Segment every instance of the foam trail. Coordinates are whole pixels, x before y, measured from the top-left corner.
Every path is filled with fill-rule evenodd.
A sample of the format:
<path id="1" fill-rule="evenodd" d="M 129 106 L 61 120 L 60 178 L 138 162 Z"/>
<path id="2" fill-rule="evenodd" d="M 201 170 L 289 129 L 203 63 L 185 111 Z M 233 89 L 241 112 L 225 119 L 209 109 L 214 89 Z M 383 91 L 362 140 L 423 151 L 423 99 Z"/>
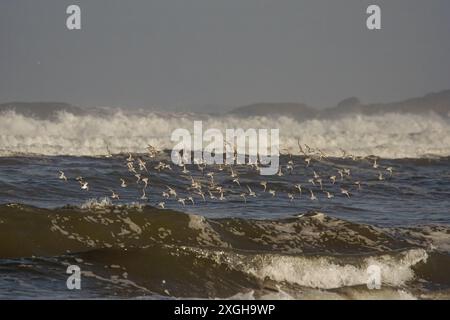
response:
<path id="1" fill-rule="evenodd" d="M 331 156 L 341 156 L 341 148 L 350 153 L 361 156 L 374 155 L 386 158 L 418 158 L 431 155 L 440 156 L 450 156 L 450 119 L 433 114 L 423 115 L 404 114 L 364 115 L 350 115 L 335 119 L 317 119 L 300 122 L 286 117 L 280 117 L 275 119 L 264 117 L 239 118 L 231 116 L 197 116 L 177 114 L 167 115 L 150 113 L 143 116 L 118 112 L 112 115 L 99 116 L 89 115 L 78 116 L 64 112 L 58 114 L 55 120 L 40 120 L 20 115 L 10 111 L 0 114 L 0 156 L 24 154 L 88 156 L 108 155 L 108 151 L 114 154 L 129 152 L 145 152 L 146 145 L 151 144 L 161 149 L 171 149 L 176 144 L 170 140 L 172 131 L 177 128 L 185 128 L 193 132 L 193 121 L 202 118 L 204 131 L 210 128 L 220 129 L 225 135 L 225 129 L 230 128 L 280 129 L 280 149 L 290 149 L 293 154 L 298 152 L 297 139 L 303 144 L 307 144 L 320 149 Z"/>
<path id="2" fill-rule="evenodd" d="M 356 259 L 350 263 L 345 263 L 336 258 L 327 256 L 321 257 L 293 256 L 270 254 L 243 256 L 239 254 L 200 252 L 200 254 L 206 255 L 218 262 L 225 260 L 235 268 L 263 280 L 269 278 L 278 282 L 295 283 L 299 285 L 312 288 L 329 289 L 366 284 L 368 279 L 367 270 L 368 266 L 373 265 L 379 266 L 381 270 L 381 280 L 383 285 L 398 287 L 414 279 L 415 275 L 412 267 L 418 263 L 427 261 L 428 255 L 424 249 L 411 249 L 396 256 L 389 254 Z"/>

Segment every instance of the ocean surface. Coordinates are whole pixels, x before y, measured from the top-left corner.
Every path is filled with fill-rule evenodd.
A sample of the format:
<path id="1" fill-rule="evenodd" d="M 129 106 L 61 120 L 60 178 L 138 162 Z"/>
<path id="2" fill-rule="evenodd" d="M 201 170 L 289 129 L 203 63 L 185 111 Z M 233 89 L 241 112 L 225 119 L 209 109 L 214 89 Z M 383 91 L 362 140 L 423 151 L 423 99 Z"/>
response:
<path id="1" fill-rule="evenodd" d="M 13 299 L 76 298 L 165 299 L 188 298 L 279 299 L 449 299 L 450 295 L 450 129 L 449 119 L 431 115 L 388 114 L 383 116 L 353 116 L 332 120 L 312 120 L 301 123 L 285 118 L 274 121 L 263 118 L 243 119 L 205 117 L 206 126 L 217 128 L 281 128 L 281 174 L 262 177 L 254 166 L 193 164 L 180 167 L 170 162 L 170 132 L 177 127 L 192 127 L 191 116 L 181 115 L 166 116 L 153 114 L 143 117 L 117 114 L 102 118 L 91 116 L 77 116 L 65 113 L 52 120 L 39 120 L 10 112 L 0 115 L 0 298 Z M 81 270 L 81 290 L 67 290 L 68 265 L 78 265 Z M 374 265 L 380 268 L 381 289 L 368 289 L 368 268 Z M 147 154 L 146 146 L 157 146 L 160 152 Z M 139 166 L 139 159 L 145 162 L 146 169 Z M 87 182 L 88 190 L 80 187 Z M 130 172 L 128 162 L 136 172 Z"/>

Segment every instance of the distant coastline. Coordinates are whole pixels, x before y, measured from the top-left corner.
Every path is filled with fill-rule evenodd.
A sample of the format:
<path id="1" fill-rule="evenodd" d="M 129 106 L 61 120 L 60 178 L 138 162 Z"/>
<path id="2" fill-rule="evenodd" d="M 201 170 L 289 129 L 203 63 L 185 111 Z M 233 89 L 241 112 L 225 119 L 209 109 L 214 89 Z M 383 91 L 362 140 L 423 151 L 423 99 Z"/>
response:
<path id="1" fill-rule="evenodd" d="M 317 118 L 333 118 L 353 114 L 373 115 L 387 113 L 401 113 L 422 114 L 432 112 L 442 116 L 449 116 L 450 112 L 450 89 L 442 91 L 428 94 L 421 97 L 417 97 L 395 102 L 385 103 L 371 103 L 367 104 L 363 103 L 356 97 L 347 98 L 340 102 L 334 107 L 323 109 L 315 108 L 302 103 L 285 102 L 275 103 L 262 102 L 234 108 L 227 112 L 221 112 L 222 115 L 245 117 L 259 116 L 272 117 L 286 116 L 299 120 L 305 120 Z M 7 102 L 0 105 L 0 112 L 10 111 L 14 111 L 18 114 L 39 119 L 51 119 L 55 117 L 58 112 L 64 111 L 75 115 L 96 114 L 102 114 L 109 108 L 101 108 L 95 107 L 89 108 L 76 106 L 63 102 Z M 199 108 L 187 108 L 184 112 L 188 113 L 209 114 L 206 107 Z M 150 108 L 130 109 L 139 112 L 165 112 L 160 108 Z M 110 111 L 121 110 L 120 108 L 111 108 Z M 175 111 L 169 110 L 167 112 L 173 113 Z M 130 112 L 129 108 L 126 112 Z"/>
<path id="2" fill-rule="evenodd" d="M 335 107 L 324 109 L 317 109 L 301 103 L 258 103 L 240 107 L 233 109 L 230 114 L 242 116 L 262 116 L 281 115 L 290 116 L 299 119 L 324 118 L 341 116 L 349 113 L 371 115 L 391 112 L 420 114 L 432 112 L 446 117 L 450 112 L 450 90 L 445 90 L 420 97 L 412 98 L 396 102 L 386 103 L 375 103 L 365 104 L 355 97 L 348 98 L 338 103 Z"/>

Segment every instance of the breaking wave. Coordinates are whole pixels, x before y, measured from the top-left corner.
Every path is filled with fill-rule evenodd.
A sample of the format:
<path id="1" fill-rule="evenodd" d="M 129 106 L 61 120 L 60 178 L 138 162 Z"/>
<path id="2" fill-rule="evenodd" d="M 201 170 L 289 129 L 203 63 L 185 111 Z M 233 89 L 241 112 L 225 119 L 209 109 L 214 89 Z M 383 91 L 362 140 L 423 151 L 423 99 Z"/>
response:
<path id="1" fill-rule="evenodd" d="M 79 264 L 86 278 L 102 282 L 126 295 L 141 296 L 215 298 L 342 298 L 380 298 L 412 299 L 430 293 L 421 287 L 428 281 L 444 290 L 433 292 L 447 297 L 450 280 L 447 272 L 450 258 L 444 251 L 448 244 L 441 241 L 449 231 L 448 227 L 426 226 L 421 233 L 419 227 L 414 227 L 413 237 L 409 238 L 410 231 L 405 229 L 384 229 L 333 218 L 320 213 L 310 213 L 285 219 L 259 220 L 233 218 L 209 219 L 201 216 L 143 206 L 115 206 L 105 202 L 90 202 L 81 207 L 66 207 L 58 209 L 43 209 L 16 204 L 0 205 L 0 259 L 19 262 L 19 267 L 36 268 L 50 277 L 53 269 L 71 264 Z M 381 270 L 382 290 L 367 290 L 367 267 L 377 265 Z M 429 242 L 432 235 L 438 240 L 432 249 Z M 420 234 L 428 238 L 421 243 Z"/>
<path id="2" fill-rule="evenodd" d="M 281 149 L 288 149 L 293 153 L 298 152 L 297 141 L 320 149 L 332 156 L 341 156 L 341 149 L 358 156 L 375 155 L 386 158 L 419 158 L 429 156 L 450 156 L 450 118 L 430 113 L 421 115 L 392 113 L 376 115 L 347 115 L 334 119 L 318 119 L 299 121 L 286 117 L 273 118 L 261 117 L 240 118 L 235 116 L 217 116 L 149 113 L 145 115 L 119 113 L 100 115 L 75 115 L 62 111 L 54 119 L 46 120 L 28 117 L 9 111 L 0 114 L 0 156 L 23 154 L 89 156 L 98 156 L 130 152 L 137 153 L 145 153 L 148 143 L 162 149 L 171 149 L 175 143 L 170 140 L 172 131 L 177 128 L 185 128 L 193 132 L 193 120 L 203 120 L 203 129 L 216 128 L 224 131 L 228 128 L 280 129 Z"/>

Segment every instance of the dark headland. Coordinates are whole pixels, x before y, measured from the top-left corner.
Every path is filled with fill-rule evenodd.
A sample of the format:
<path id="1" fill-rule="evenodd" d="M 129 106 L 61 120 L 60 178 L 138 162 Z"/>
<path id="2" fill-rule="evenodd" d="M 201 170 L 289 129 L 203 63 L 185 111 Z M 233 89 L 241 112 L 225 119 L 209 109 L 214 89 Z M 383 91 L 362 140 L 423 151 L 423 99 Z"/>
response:
<path id="1" fill-rule="evenodd" d="M 316 118 L 330 118 L 341 117 L 350 114 L 358 114 L 371 115 L 389 113 L 402 113 L 423 114 L 432 112 L 439 115 L 447 117 L 450 116 L 450 90 L 427 94 L 423 96 L 390 103 L 375 103 L 365 104 L 355 97 L 348 98 L 338 103 L 335 107 L 324 109 L 315 108 L 302 103 L 294 103 L 290 102 L 278 103 L 257 103 L 245 106 L 235 108 L 225 114 L 232 116 L 246 117 L 255 116 L 277 117 L 281 116 L 285 116 L 299 120 L 304 120 Z M 75 115 L 94 114 L 105 114 L 106 108 L 84 108 L 61 102 L 9 102 L 0 104 L 0 112 L 10 111 L 14 111 L 18 114 L 39 119 L 52 119 L 56 116 L 58 112 L 64 111 Z M 203 110 L 199 113 L 208 113 Z"/>

